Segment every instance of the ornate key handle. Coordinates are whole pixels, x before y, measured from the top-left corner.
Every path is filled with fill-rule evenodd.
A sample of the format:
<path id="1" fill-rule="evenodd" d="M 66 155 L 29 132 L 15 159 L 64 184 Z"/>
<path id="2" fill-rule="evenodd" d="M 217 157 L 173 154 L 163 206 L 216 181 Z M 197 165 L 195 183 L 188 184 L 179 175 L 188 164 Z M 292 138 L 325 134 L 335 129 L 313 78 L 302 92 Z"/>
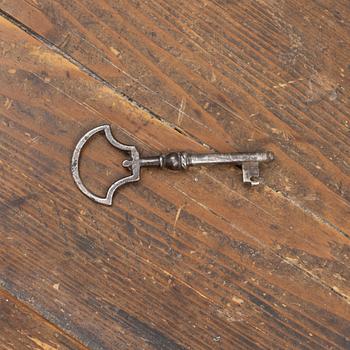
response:
<path id="1" fill-rule="evenodd" d="M 73 153 L 72 160 L 71 169 L 74 180 L 80 190 L 87 196 L 93 200 L 99 203 L 107 205 L 112 205 L 112 201 L 114 193 L 118 187 L 130 182 L 138 181 L 140 177 L 140 171 L 139 154 L 135 146 L 131 146 L 125 145 L 117 141 L 113 136 L 109 125 L 102 125 L 89 131 L 80 139 L 75 148 Z M 83 183 L 80 176 L 79 169 L 79 160 L 82 149 L 86 143 L 92 136 L 101 131 L 104 131 L 106 137 L 110 144 L 120 150 L 130 152 L 133 163 L 130 168 L 132 172 L 132 175 L 122 178 L 113 183 L 108 190 L 105 197 L 101 197 L 97 196 L 88 190 Z"/>
<path id="2" fill-rule="evenodd" d="M 184 152 L 174 152 L 164 155 L 141 158 L 135 146 L 124 145 L 116 140 L 113 136 L 109 125 L 102 125 L 87 132 L 78 142 L 73 152 L 71 169 L 74 180 L 80 190 L 91 199 L 99 203 L 107 205 L 112 205 L 113 196 L 117 188 L 127 183 L 140 180 L 140 167 L 152 166 L 177 170 L 187 169 L 190 165 L 207 164 L 216 164 L 231 163 L 241 165 L 243 174 L 243 182 L 255 185 L 259 185 L 259 162 L 266 162 L 274 160 L 273 152 L 238 153 L 218 154 L 219 153 L 209 154 L 191 154 Z M 103 131 L 110 144 L 120 150 L 125 151 L 130 153 L 131 159 L 122 161 L 122 165 L 131 171 L 131 175 L 120 179 L 113 183 L 109 188 L 105 197 L 99 197 L 88 190 L 82 182 L 79 171 L 79 160 L 82 148 L 91 137 L 97 133 Z"/>

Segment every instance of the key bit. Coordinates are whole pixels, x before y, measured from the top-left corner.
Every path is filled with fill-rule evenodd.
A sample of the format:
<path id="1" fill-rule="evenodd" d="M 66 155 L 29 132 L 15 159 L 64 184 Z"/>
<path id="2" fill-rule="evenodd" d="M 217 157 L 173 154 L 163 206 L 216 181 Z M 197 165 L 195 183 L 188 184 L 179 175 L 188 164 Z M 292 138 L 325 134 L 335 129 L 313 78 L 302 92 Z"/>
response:
<path id="1" fill-rule="evenodd" d="M 259 163 L 272 161 L 274 158 L 273 152 L 235 153 L 193 154 L 185 152 L 173 152 L 163 155 L 141 158 L 135 146 L 124 145 L 116 140 L 113 136 L 109 125 L 102 125 L 87 132 L 78 142 L 74 150 L 72 158 L 71 169 L 74 180 L 81 192 L 96 202 L 107 205 L 112 205 L 113 196 L 116 190 L 121 186 L 128 183 L 140 180 L 140 167 L 156 167 L 165 168 L 173 170 L 184 170 L 191 166 L 199 165 L 222 164 L 229 163 L 242 166 L 243 182 L 249 183 L 253 186 L 259 184 Z M 94 135 L 100 132 L 104 132 L 107 139 L 115 148 L 129 153 L 131 158 L 123 161 L 122 166 L 131 170 L 131 175 L 120 179 L 114 182 L 109 188 L 105 197 L 99 197 L 86 188 L 81 179 L 79 171 L 79 162 L 81 151 L 88 140 Z"/>

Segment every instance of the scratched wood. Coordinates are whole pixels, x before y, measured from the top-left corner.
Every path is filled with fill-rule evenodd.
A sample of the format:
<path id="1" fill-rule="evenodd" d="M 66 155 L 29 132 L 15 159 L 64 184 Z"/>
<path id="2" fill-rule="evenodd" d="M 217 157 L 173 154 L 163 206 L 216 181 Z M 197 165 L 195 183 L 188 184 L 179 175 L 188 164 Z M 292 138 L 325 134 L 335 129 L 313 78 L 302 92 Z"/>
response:
<path id="1" fill-rule="evenodd" d="M 329 1 L 311 5 L 301 2 L 248 1 L 237 4 L 226 2 L 142 2 L 1 1 L 1 83 L 1 235 L 0 281 L 2 288 L 70 335 L 92 349 L 181 349 L 282 349 L 349 348 L 349 320 L 349 147 L 348 68 L 346 3 Z M 120 190 L 112 208 L 97 206 L 78 193 L 69 175 L 70 156 L 75 143 L 83 131 L 108 121 L 121 141 L 136 143 L 145 154 L 177 149 L 195 151 L 272 149 L 278 157 L 275 163 L 263 169 L 264 185 L 251 190 L 240 183 L 240 170 L 224 167 L 191 169 L 186 175 L 150 170 L 144 172 L 142 182 Z M 102 138 L 97 138 L 85 153 L 83 174 L 87 184 L 101 194 L 117 174 L 115 154 Z"/>
<path id="2" fill-rule="evenodd" d="M 346 104 L 349 81 L 345 76 L 348 72 L 349 10 L 347 1 L 274 1 L 245 1 L 241 2 L 213 1 L 150 1 L 146 4 L 142 1 L 59 1 L 50 0 L 16 1 L 2 0 L 3 8 L 48 40 L 122 92 L 150 109 L 157 115 L 172 123 L 177 128 L 218 150 L 252 149 L 274 145 L 279 149 L 274 149 L 281 160 L 289 163 L 288 172 L 269 180 L 268 184 L 276 191 L 327 224 L 339 230 L 340 235 L 349 232 L 349 207 L 349 111 Z"/>
<path id="3" fill-rule="evenodd" d="M 58 349 L 65 350 L 77 349 L 82 350 L 87 348 L 75 342 L 68 336 L 55 326 L 49 323 L 39 315 L 34 313 L 32 310 L 21 304 L 10 295 L 0 292 L 0 349 L 5 350 L 10 350 L 29 349 L 36 350 L 40 349 L 47 350 L 54 350 Z"/>

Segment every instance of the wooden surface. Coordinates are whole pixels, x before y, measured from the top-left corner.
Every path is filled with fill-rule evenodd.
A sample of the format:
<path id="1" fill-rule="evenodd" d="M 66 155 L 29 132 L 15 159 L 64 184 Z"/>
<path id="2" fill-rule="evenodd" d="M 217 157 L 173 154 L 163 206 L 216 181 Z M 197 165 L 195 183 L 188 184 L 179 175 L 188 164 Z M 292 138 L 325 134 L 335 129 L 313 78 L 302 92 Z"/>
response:
<path id="1" fill-rule="evenodd" d="M 66 335 L 58 328 L 55 325 L 51 324 L 41 316 L 37 314 L 7 293 L 2 291 L 0 295 L 0 307 L 1 311 L 0 320 L 0 335 L 1 349 L 34 349 L 53 350 L 58 349 L 67 350 L 74 349 L 84 350 L 88 349 Z"/>
<path id="2" fill-rule="evenodd" d="M 350 8 L 347 0 L 319 0 L 175 1 L 0 0 L 0 239 L 0 349 L 350 349 L 350 135 L 349 80 Z M 276 161 L 262 169 L 263 184 L 253 189 L 242 185 L 240 169 L 225 166 L 192 168 L 186 173 L 151 170 L 143 171 L 141 182 L 120 189 L 112 207 L 97 205 L 82 195 L 73 183 L 70 173 L 70 159 L 75 143 L 84 132 L 103 123 L 110 123 L 114 134 L 122 142 L 135 143 L 145 156 L 174 149 L 201 152 L 271 150 L 276 154 Z M 102 195 L 113 179 L 124 174 L 119 166 L 122 156 L 113 150 L 102 137 L 96 137 L 84 152 L 83 175 L 86 184 Z"/>

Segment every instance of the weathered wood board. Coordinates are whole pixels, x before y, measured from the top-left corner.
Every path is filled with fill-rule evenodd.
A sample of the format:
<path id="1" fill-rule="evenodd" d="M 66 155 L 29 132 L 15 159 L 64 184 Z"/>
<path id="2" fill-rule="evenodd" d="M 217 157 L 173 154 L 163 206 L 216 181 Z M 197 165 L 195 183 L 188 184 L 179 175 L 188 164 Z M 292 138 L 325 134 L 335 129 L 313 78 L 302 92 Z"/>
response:
<path id="1" fill-rule="evenodd" d="M 27 308 L 48 321 L 74 345 L 76 341 L 91 349 L 346 349 L 350 347 L 349 219 L 350 215 L 349 22 L 350 9 L 346 1 L 241 1 L 103 1 L 1 0 L 0 25 L 0 287 Z M 126 143 L 135 143 L 145 156 L 174 149 L 203 152 L 271 149 L 277 156 L 276 162 L 262 168 L 264 184 L 253 189 L 242 185 L 240 170 L 228 166 L 192 168 L 186 174 L 145 169 L 142 182 L 120 189 L 112 207 L 97 206 L 78 191 L 70 175 L 70 159 L 75 143 L 85 131 L 103 123 L 110 123 L 116 137 Z M 83 176 L 88 185 L 101 195 L 114 178 L 123 174 L 119 166 L 122 159 L 101 137 L 96 137 L 84 153 Z M 9 306 L 2 301 L 0 309 L 9 313 Z M 0 339 L 11 331 L 4 326 Z M 47 330 L 49 345 L 53 335 Z"/>
<path id="2" fill-rule="evenodd" d="M 38 350 L 36 349 L 53 350 L 60 349 L 65 350 L 76 349 L 83 350 L 87 348 L 76 342 L 66 335 L 58 328 L 48 322 L 39 315 L 34 313 L 32 310 L 20 303 L 10 295 L 1 291 L 0 296 L 0 308 L 1 312 L 0 319 L 0 349 L 8 350 L 11 349 L 29 349 Z"/>

